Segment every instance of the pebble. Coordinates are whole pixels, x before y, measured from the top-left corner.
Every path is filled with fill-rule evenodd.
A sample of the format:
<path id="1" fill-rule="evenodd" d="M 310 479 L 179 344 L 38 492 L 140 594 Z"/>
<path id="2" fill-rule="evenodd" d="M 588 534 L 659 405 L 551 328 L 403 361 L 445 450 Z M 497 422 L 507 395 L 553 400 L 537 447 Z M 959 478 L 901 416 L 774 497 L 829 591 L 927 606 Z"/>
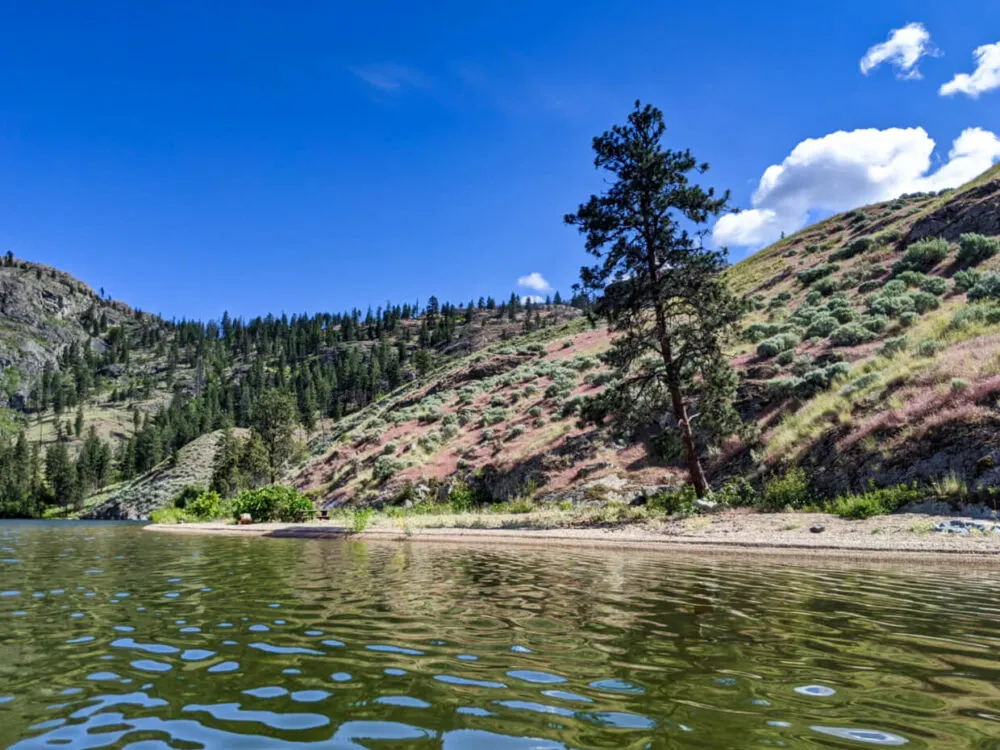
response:
<path id="1" fill-rule="evenodd" d="M 1000 534 L 1000 524 L 979 520 L 949 519 L 938 523 L 935 527 L 935 531 L 941 533 L 955 534 L 963 536 L 971 534 L 973 530 L 983 533 L 991 533 Z"/>

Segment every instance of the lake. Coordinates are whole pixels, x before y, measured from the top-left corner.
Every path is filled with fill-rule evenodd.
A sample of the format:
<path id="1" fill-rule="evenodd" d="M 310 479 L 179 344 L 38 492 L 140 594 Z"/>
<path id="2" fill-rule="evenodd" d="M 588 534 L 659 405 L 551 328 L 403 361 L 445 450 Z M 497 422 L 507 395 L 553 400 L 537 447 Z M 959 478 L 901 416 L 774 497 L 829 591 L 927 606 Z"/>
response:
<path id="1" fill-rule="evenodd" d="M 867 748 L 1000 748 L 1000 572 L 981 565 L 862 567 L 845 563 L 765 562 L 755 557 L 681 558 L 649 553 L 281 539 L 254 539 L 156 534 L 131 525 L 0 522 L 0 746 L 16 748 L 469 748 Z"/>

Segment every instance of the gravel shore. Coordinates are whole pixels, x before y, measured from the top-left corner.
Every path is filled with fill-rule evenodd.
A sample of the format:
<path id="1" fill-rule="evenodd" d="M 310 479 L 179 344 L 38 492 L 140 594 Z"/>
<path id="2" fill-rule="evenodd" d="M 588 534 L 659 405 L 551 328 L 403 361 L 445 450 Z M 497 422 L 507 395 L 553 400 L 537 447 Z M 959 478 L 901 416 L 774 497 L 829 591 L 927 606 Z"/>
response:
<path id="1" fill-rule="evenodd" d="M 967 534 L 944 533 L 933 530 L 940 521 L 956 521 L 955 517 L 903 514 L 853 521 L 818 513 L 790 513 L 764 514 L 735 510 L 715 514 L 604 527 L 560 526 L 528 516 L 495 519 L 495 528 L 483 528 L 482 516 L 414 517 L 404 525 L 383 518 L 358 534 L 335 522 L 267 523 L 239 526 L 221 522 L 147 526 L 146 531 L 189 534 L 219 534 L 250 537 L 389 539 L 404 541 L 451 543 L 524 544 L 569 547 L 616 547 L 708 553 L 751 553 L 771 555 L 816 555 L 855 558 L 925 558 L 994 560 L 1000 565 L 1000 533 L 973 531 Z"/>

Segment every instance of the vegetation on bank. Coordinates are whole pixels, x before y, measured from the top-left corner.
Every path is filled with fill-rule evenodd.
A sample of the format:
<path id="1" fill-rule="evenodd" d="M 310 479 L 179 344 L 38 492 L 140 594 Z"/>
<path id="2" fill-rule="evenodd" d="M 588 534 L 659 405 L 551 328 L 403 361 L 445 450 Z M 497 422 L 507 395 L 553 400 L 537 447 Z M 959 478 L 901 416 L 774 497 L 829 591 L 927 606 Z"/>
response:
<path id="1" fill-rule="evenodd" d="M 764 513 L 795 512 L 828 513 L 853 521 L 894 513 L 910 505 L 939 501 L 955 507 L 964 502 L 979 502 L 1000 511 L 1000 490 L 971 491 L 963 480 L 951 473 L 923 488 L 913 484 L 876 488 L 826 499 L 813 487 L 807 473 L 799 467 L 772 476 L 757 487 L 740 477 L 699 499 L 692 485 L 663 489 L 637 502 L 627 503 L 603 500 L 603 493 L 595 492 L 580 501 L 540 499 L 533 488 L 515 499 L 495 503 L 479 496 L 473 487 L 459 481 L 451 485 L 447 493 L 431 493 L 413 503 L 416 491 L 408 484 L 392 504 L 380 508 L 345 506 L 330 509 L 324 517 L 358 534 L 378 519 L 398 524 L 404 531 L 413 518 L 429 518 L 420 522 L 420 526 L 468 526 L 470 518 L 492 517 L 501 519 L 500 527 L 538 526 L 538 521 L 517 521 L 519 517 L 542 514 L 547 527 L 617 525 L 719 512 L 731 508 L 745 508 Z M 237 521 L 246 513 L 255 522 L 302 522 L 314 519 L 316 514 L 312 501 L 293 488 L 273 485 L 241 492 L 227 499 L 214 491 L 190 486 L 176 496 L 170 506 L 153 513 L 152 521 L 163 524 L 215 521 Z"/>
<path id="2" fill-rule="evenodd" d="M 224 497 L 217 492 L 196 487 L 188 487 L 176 496 L 170 506 L 153 512 L 151 519 L 157 523 L 200 522 L 226 519 L 237 521 L 245 514 L 255 522 L 301 522 L 314 518 L 315 510 L 312 502 L 293 488 L 275 485 L 244 490 L 233 497 Z"/>

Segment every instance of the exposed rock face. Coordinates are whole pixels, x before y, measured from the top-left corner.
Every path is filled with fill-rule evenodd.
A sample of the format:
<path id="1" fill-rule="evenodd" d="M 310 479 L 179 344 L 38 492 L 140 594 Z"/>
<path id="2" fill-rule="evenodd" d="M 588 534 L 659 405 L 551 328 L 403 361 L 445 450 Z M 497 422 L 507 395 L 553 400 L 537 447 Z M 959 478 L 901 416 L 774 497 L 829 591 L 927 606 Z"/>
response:
<path id="1" fill-rule="evenodd" d="M 808 464 L 813 470 L 812 477 L 815 488 L 830 497 L 854 491 L 862 491 L 871 483 L 879 487 L 915 483 L 922 485 L 952 475 L 973 478 L 976 485 L 987 488 L 1000 486 L 1000 468 L 996 468 L 996 459 L 1000 454 L 1000 417 L 972 423 L 957 420 L 928 431 L 922 438 L 909 441 L 888 456 L 859 444 L 841 454 L 836 450 L 836 435 L 821 442 L 810 452 Z"/>
<path id="2" fill-rule="evenodd" d="M 132 312 L 128 305 L 103 299 L 89 287 L 73 277 L 45 266 L 15 261 L 15 265 L 0 265 L 0 369 L 16 367 L 22 375 L 22 397 L 47 363 L 53 363 L 64 348 L 74 342 L 81 344 L 88 342 L 96 353 L 103 351 L 104 343 L 90 334 L 83 324 L 85 313 L 93 306 L 97 315 L 104 315 L 111 327 L 129 319 Z"/>
<path id="3" fill-rule="evenodd" d="M 963 233 L 977 233 L 989 236 L 1000 235 L 1000 180 L 995 180 L 969 190 L 947 202 L 940 208 L 917 221 L 910 230 L 906 238 L 906 244 L 930 237 L 940 237 L 952 242 L 957 241 Z"/>

